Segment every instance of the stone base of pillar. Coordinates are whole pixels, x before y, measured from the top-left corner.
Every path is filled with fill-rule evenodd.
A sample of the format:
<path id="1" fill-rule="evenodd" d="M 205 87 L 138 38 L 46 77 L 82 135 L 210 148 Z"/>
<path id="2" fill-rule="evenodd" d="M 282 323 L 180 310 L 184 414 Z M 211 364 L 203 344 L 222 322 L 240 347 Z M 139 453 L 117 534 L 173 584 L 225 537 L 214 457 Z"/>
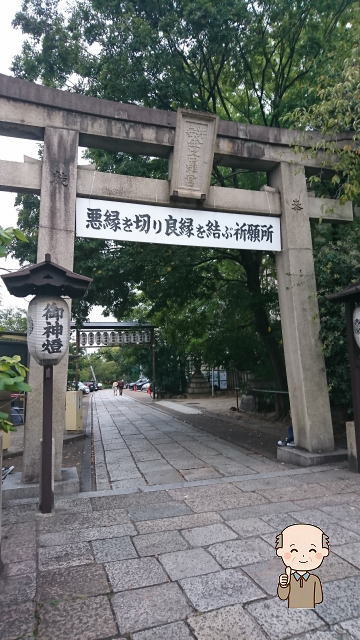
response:
<path id="1" fill-rule="evenodd" d="M 348 454 L 349 470 L 357 473 L 357 451 L 356 440 L 354 420 L 349 422 L 346 422 L 346 430 L 347 442 Z"/>
<path id="2" fill-rule="evenodd" d="M 211 394 L 211 387 L 208 381 L 204 377 L 201 373 L 194 373 L 188 386 L 186 393 L 192 397 L 196 395 L 200 396 L 207 395 Z"/>
<path id="3" fill-rule="evenodd" d="M 277 447 L 277 460 L 288 464 L 292 464 L 305 467 L 341 462 L 348 459 L 348 453 L 346 449 L 336 449 L 332 451 L 319 453 L 306 451 L 306 450 L 293 447 L 285 447 Z"/>
<path id="4" fill-rule="evenodd" d="M 3 506 L 5 506 L 11 500 L 31 498 L 38 498 L 40 494 L 39 485 L 38 483 L 25 483 L 22 481 L 21 472 L 16 472 L 9 475 L 4 483 L 2 492 Z M 55 496 L 61 496 L 79 493 L 79 479 L 76 467 L 69 468 L 63 468 L 61 471 L 61 480 L 54 483 Z"/>

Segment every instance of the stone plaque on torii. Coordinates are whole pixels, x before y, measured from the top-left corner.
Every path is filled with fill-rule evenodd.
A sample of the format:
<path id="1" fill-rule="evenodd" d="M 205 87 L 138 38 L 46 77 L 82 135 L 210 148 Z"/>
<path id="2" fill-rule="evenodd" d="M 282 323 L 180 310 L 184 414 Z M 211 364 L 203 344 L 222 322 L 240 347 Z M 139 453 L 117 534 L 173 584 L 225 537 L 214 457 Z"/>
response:
<path id="1" fill-rule="evenodd" d="M 336 221 L 353 220 L 352 203 L 341 204 L 338 200 L 311 197 L 307 190 L 306 175 L 331 166 L 332 160 L 320 153 L 315 156 L 309 151 L 317 136 L 295 131 L 223 121 L 212 114 L 181 110 L 176 113 L 93 98 L 50 88 L 0 74 L 0 135 L 44 141 L 43 161 L 25 159 L 24 163 L 0 161 L 0 190 L 41 194 L 37 262 L 42 261 L 46 253 L 50 253 L 54 261 L 72 270 L 73 265 L 76 197 L 89 198 L 199 210 L 280 217 L 282 248 L 276 255 L 278 288 L 288 387 L 296 444 L 309 452 L 333 452 L 334 442 L 324 360 L 319 335 L 320 328 L 310 229 L 310 217 Z M 78 145 L 86 147 L 169 158 L 169 181 L 97 172 L 91 167 L 77 166 Z M 36 481 L 39 475 L 42 383 L 40 367 L 31 359 L 29 381 L 33 390 L 29 395 L 24 450 L 23 480 Z M 259 191 L 209 186 L 213 161 L 220 165 L 266 171 L 269 176 L 269 186 Z M 56 370 L 54 398 L 55 476 L 60 480 L 64 423 L 67 362 L 65 358 Z M 300 145 L 305 149 L 300 153 L 293 148 Z"/>

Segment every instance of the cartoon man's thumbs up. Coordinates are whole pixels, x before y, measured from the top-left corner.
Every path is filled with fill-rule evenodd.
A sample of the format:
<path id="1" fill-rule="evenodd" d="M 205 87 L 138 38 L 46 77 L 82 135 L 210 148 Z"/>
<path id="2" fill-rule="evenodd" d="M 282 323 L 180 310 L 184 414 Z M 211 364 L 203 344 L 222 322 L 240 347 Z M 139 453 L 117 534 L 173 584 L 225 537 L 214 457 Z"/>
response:
<path id="1" fill-rule="evenodd" d="M 291 572 L 291 568 L 287 566 L 284 574 L 281 574 L 279 577 L 279 583 L 281 587 L 287 587 L 290 582 Z"/>

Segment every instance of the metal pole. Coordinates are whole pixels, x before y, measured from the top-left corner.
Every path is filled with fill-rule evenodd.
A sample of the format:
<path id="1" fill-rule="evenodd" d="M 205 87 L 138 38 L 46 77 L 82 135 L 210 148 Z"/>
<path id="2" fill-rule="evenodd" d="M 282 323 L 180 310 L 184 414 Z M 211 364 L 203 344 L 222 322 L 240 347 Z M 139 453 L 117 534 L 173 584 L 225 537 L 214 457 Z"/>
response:
<path id="1" fill-rule="evenodd" d="M 157 399 L 156 398 L 156 364 L 155 337 L 155 333 L 153 329 L 152 331 L 152 368 L 153 388 L 153 400 Z"/>
<path id="2" fill-rule="evenodd" d="M 357 461 L 357 472 L 360 473 L 360 351 L 355 341 L 353 333 L 353 314 L 355 303 L 352 301 L 345 303 L 348 348 L 351 376 L 353 408 L 354 419 Z"/>
<path id="3" fill-rule="evenodd" d="M 214 397 L 214 368 L 212 368 L 211 371 L 211 385 L 212 393 L 212 397 Z"/>
<path id="4" fill-rule="evenodd" d="M 51 513 L 54 505 L 54 499 L 52 477 L 52 421 L 53 399 L 53 365 L 45 365 L 43 371 L 43 427 L 42 446 L 41 469 L 41 478 L 40 501 L 39 509 L 43 513 Z"/>
<path id="5" fill-rule="evenodd" d="M 76 350 L 75 375 L 75 390 L 78 391 L 79 375 L 79 365 L 80 345 L 80 333 L 79 329 L 76 329 Z"/>

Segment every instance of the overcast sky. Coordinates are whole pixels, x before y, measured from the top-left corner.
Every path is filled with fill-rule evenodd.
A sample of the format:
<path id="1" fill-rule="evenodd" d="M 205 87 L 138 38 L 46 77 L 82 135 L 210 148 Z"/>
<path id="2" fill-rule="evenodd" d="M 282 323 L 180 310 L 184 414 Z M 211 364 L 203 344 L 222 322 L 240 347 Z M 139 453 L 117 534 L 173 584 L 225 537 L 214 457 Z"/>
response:
<path id="1" fill-rule="evenodd" d="M 10 69 L 13 57 L 21 51 L 23 36 L 21 30 L 12 28 L 11 24 L 16 12 L 21 9 L 22 0 L 0 0 L 0 41 L 1 45 L 0 66 L 0 73 L 12 75 Z M 25 154 L 37 158 L 38 143 L 22 139 L 8 138 L 0 136 L 0 159 L 22 162 Z M 17 225 L 17 212 L 14 206 L 15 194 L 0 191 L 0 224 L 4 227 Z M 1 307 L 20 307 L 26 309 L 30 298 L 26 299 L 18 298 L 9 295 L 0 278 L 0 301 Z M 0 274 L 4 274 L 4 269 L 15 270 L 21 265 L 12 258 L 0 259 Z M 103 320 L 100 307 L 94 307 L 90 316 L 91 321 Z M 110 317 L 105 320 L 115 320 Z"/>

